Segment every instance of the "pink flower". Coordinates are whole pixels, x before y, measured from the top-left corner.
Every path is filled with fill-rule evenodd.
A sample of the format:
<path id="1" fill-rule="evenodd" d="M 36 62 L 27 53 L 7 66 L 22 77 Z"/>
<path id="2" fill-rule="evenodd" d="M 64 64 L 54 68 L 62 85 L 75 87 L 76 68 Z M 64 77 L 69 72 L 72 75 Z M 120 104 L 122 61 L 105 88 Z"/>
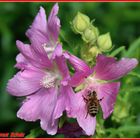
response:
<path id="1" fill-rule="evenodd" d="M 8 83 L 7 87 L 7 91 L 12 95 L 21 97 L 25 95 L 25 101 L 24 99 L 23 104 L 17 113 L 18 117 L 27 121 L 33 121 L 40 120 L 41 128 L 49 134 L 53 135 L 57 133 L 58 125 L 58 120 L 62 115 L 65 110 L 69 118 L 70 117 L 77 118 L 78 124 L 74 125 L 69 124 L 69 125 L 64 126 L 61 130 L 68 128 L 68 131 L 70 131 L 72 136 L 78 136 L 81 134 L 93 135 L 95 130 L 96 121 L 96 117 L 92 117 L 89 113 L 87 116 L 87 111 L 86 104 L 84 100 L 83 96 L 86 97 L 89 92 L 96 91 L 98 100 L 101 100 L 100 103 L 103 113 L 103 118 L 106 118 L 112 113 L 114 106 L 117 94 L 120 86 L 120 82 L 111 82 L 112 80 L 116 80 L 120 78 L 126 74 L 134 68 L 138 63 L 136 59 L 132 59 L 124 58 L 117 62 L 114 58 L 111 58 L 100 55 L 97 58 L 97 62 L 95 67 L 91 68 L 81 60 L 75 56 L 68 53 L 63 53 L 61 44 L 59 43 L 58 38 L 60 27 L 60 22 L 57 16 L 58 10 L 59 8 L 57 4 L 55 4 L 47 20 L 46 19 L 45 11 L 41 6 L 40 10 L 30 28 L 27 30 L 26 35 L 30 40 L 31 44 L 25 44 L 20 41 L 16 42 L 18 48 L 20 52 L 17 56 L 16 60 L 17 62 L 15 66 L 17 68 L 20 70 Z M 71 77 L 66 63 L 66 59 L 68 59 L 75 69 L 75 74 Z M 82 84 L 84 88 L 80 91 L 78 93 L 74 94 L 72 87 L 76 87 Z M 75 128 L 75 131 L 71 131 L 71 128 Z M 63 131 L 66 135 L 69 133 Z"/>
<path id="2" fill-rule="evenodd" d="M 103 55 L 98 55 L 96 62 L 96 65 L 92 69 L 88 67 L 88 65 L 78 58 L 68 53 L 65 53 L 65 56 L 70 62 L 74 67 L 76 71 L 72 78 L 70 82 L 71 86 L 83 85 L 83 89 L 77 93 L 75 95 L 73 103 L 71 107 L 72 108 L 71 112 L 68 117 L 71 117 L 76 118 L 78 122 L 80 127 L 85 131 L 87 135 L 93 135 L 95 130 L 96 124 L 96 117 L 92 117 L 88 112 L 88 116 L 87 113 L 87 107 L 83 97 L 86 97 L 90 92 L 91 94 L 94 90 L 96 92 L 97 96 L 98 99 L 103 112 L 103 118 L 105 119 L 110 116 L 110 115 L 113 111 L 114 106 L 116 99 L 116 97 L 119 91 L 120 86 L 120 82 L 113 82 L 113 80 L 116 80 L 127 74 L 129 72 L 134 68 L 135 68 L 138 63 L 137 59 L 132 58 L 132 59 L 127 58 L 123 58 L 119 61 L 116 61 L 115 58 L 107 57 Z"/>
<path id="3" fill-rule="evenodd" d="M 47 133 L 52 135 L 56 134 L 58 125 L 58 119 L 54 117 L 54 110 L 57 115 L 57 110 L 69 109 L 68 98 L 67 101 L 62 103 L 60 99 L 64 96 L 69 97 L 71 93 L 72 89 L 68 84 L 67 81 L 70 77 L 69 73 L 64 56 L 62 54 L 62 47 L 58 41 L 58 37 L 60 26 L 60 22 L 57 16 L 58 10 L 58 6 L 59 5 L 55 4 L 49 16 L 48 21 L 46 21 L 46 17 L 44 9 L 41 7 L 39 12 L 30 28 L 26 33 L 31 42 L 30 45 L 17 41 L 17 46 L 20 52 L 16 58 L 17 64 L 15 65 L 20 71 L 9 81 L 7 86 L 7 90 L 11 95 L 18 96 L 27 96 L 17 114 L 18 117 L 27 121 L 33 121 L 40 120 L 41 128 L 47 132 Z M 59 108 L 58 104 L 62 105 L 60 109 Z"/>

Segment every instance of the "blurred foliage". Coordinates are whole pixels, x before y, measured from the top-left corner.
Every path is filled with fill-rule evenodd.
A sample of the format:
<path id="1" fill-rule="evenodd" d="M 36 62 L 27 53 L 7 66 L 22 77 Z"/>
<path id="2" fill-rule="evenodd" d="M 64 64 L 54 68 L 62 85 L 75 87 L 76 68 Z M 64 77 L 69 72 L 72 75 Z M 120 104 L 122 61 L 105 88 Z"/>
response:
<path id="1" fill-rule="evenodd" d="M 39 127 L 39 122 L 26 122 L 17 118 L 16 113 L 20 105 L 21 100 L 15 97 L 10 96 L 6 91 L 6 84 L 8 80 L 16 73 L 16 69 L 14 67 L 15 62 L 15 58 L 18 53 L 15 43 L 17 39 L 27 43 L 28 40 L 25 35 L 25 32 L 31 24 L 34 18 L 38 11 L 40 6 L 43 6 L 46 10 L 47 15 L 51 8 L 54 3 L 0 3 L 0 68 L 0 111 L 1 109 L 0 118 L 0 132 L 24 132 L 26 135 L 26 137 L 65 137 L 61 135 L 50 136 Z M 91 19 L 95 19 L 95 26 L 97 26 L 101 32 L 101 34 L 105 33 L 109 31 L 111 35 L 114 46 L 115 45 L 114 49 L 109 55 L 114 56 L 118 58 L 125 57 L 134 57 L 140 60 L 140 27 L 139 29 L 140 21 L 140 3 L 59 3 L 60 8 L 59 15 L 61 22 L 61 28 L 60 39 L 63 43 L 63 47 L 68 50 L 72 53 L 80 57 L 80 51 L 83 46 L 80 36 L 74 34 L 71 29 L 70 22 L 78 11 L 88 15 Z M 140 64 L 135 70 L 120 80 L 122 81 L 120 93 L 118 94 L 117 101 L 115 107 L 114 113 L 107 120 L 103 120 L 100 113 L 97 117 L 97 122 L 96 133 L 93 137 L 140 137 L 140 92 L 140 72 L 139 74 Z"/>

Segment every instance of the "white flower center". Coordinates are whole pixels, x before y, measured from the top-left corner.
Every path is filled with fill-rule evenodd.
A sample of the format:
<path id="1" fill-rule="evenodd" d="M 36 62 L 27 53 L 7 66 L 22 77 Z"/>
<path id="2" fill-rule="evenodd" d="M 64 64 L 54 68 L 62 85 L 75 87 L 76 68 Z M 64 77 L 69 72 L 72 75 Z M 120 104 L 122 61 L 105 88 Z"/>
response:
<path id="1" fill-rule="evenodd" d="M 40 82 L 40 83 L 43 87 L 48 88 L 54 87 L 59 85 L 61 78 L 62 80 L 60 73 L 57 72 L 59 71 L 54 71 L 56 72 L 49 72 L 44 76 Z"/>
<path id="2" fill-rule="evenodd" d="M 43 77 L 42 82 L 41 83 L 43 87 L 48 88 L 54 87 L 55 83 L 55 79 L 56 81 L 55 77 L 51 77 L 47 75 L 48 76 Z"/>

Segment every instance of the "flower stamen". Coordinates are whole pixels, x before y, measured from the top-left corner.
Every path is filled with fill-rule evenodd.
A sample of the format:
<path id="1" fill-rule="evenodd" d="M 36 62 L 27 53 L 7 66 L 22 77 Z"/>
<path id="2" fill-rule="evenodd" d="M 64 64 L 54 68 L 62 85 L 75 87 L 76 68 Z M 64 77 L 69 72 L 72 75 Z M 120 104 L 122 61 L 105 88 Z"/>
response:
<path id="1" fill-rule="evenodd" d="M 43 78 L 40 83 L 43 87 L 48 88 L 54 87 L 57 79 L 56 78 L 55 76 L 47 75 L 44 77 Z"/>

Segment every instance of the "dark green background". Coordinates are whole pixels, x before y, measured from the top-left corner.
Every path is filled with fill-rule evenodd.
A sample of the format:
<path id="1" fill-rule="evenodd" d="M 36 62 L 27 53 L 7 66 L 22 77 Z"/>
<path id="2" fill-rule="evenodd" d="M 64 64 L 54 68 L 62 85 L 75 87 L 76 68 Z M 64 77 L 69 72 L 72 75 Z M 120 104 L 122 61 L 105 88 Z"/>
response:
<path id="1" fill-rule="evenodd" d="M 21 99 L 14 97 L 10 96 L 6 91 L 6 84 L 8 80 L 16 73 L 16 69 L 14 67 L 15 62 L 15 58 L 18 53 L 15 43 L 17 39 L 25 42 L 29 42 L 25 35 L 25 32 L 31 24 L 34 18 L 38 11 L 40 6 L 43 6 L 48 14 L 51 8 L 54 3 L 0 3 L 0 132 L 23 132 L 30 137 L 50 137 L 44 132 L 39 129 L 39 122 L 35 123 L 27 122 L 21 120 L 16 117 L 16 113 L 19 108 L 21 104 Z M 123 57 L 134 57 L 140 60 L 140 38 L 139 40 L 140 32 L 140 3 L 59 3 L 60 10 L 58 15 L 59 15 L 61 22 L 61 34 L 60 38 L 63 43 L 65 49 L 66 49 L 80 57 L 79 53 L 80 49 L 79 44 L 81 45 L 80 36 L 74 34 L 71 29 L 70 23 L 78 11 L 88 15 L 92 19 L 96 19 L 95 24 L 99 29 L 101 33 L 111 32 L 110 33 L 116 50 L 120 46 L 125 45 L 127 50 L 117 55 L 118 58 Z M 117 108 L 115 113 L 109 118 L 104 122 L 100 116 L 98 118 L 99 126 L 97 126 L 97 134 L 93 137 L 140 137 L 140 75 L 139 73 L 140 69 L 139 65 L 133 72 L 121 79 L 122 83 L 121 90 L 119 94 L 115 108 Z M 64 135 L 57 135 L 53 137 L 61 137 Z"/>

